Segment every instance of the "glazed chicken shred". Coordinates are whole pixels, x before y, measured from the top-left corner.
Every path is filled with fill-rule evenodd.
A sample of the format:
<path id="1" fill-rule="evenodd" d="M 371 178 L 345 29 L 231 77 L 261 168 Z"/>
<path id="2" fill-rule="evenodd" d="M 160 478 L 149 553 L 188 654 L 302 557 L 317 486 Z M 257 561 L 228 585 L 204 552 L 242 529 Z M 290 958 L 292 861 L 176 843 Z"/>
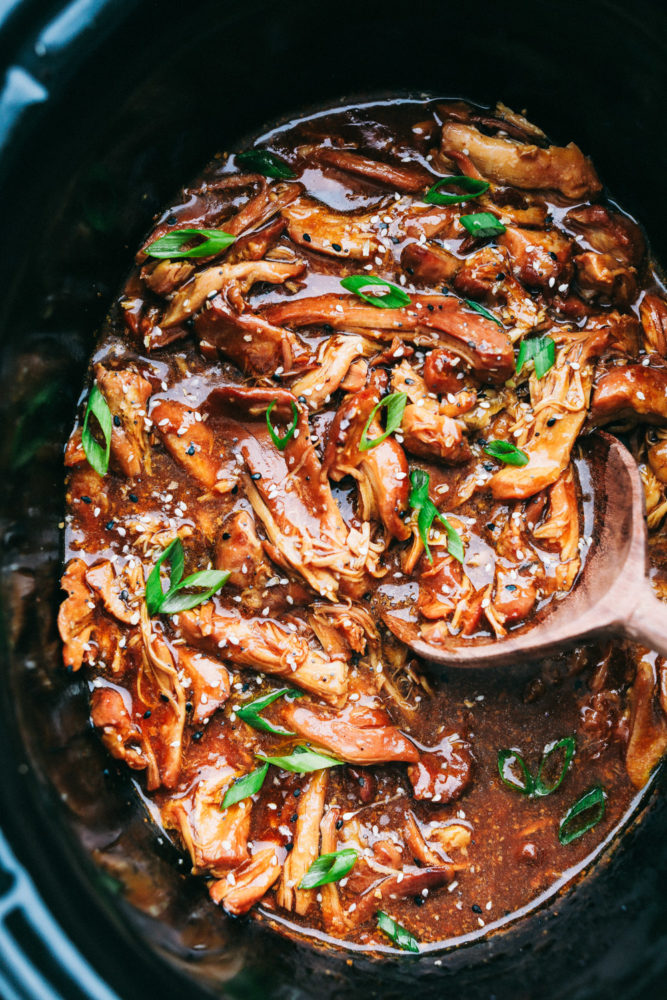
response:
<path id="1" fill-rule="evenodd" d="M 68 511 L 60 629 L 68 669 L 87 669 L 92 721 L 110 754 L 131 768 L 154 816 L 227 914 L 247 913 L 363 945 L 408 948 L 485 929 L 571 877 L 625 814 L 667 747 L 667 670 L 659 656 L 626 644 L 589 646 L 535 665 L 531 676 L 446 672 L 417 660 L 400 638 L 406 624 L 431 643 L 505 636 L 573 588 L 588 546 L 585 486 L 577 474 L 578 436 L 602 424 L 625 434 L 645 484 L 656 590 L 665 590 L 663 526 L 667 505 L 667 303 L 636 222 L 606 201 L 592 162 L 572 143 L 561 147 L 501 103 L 492 112 L 460 102 L 395 101 L 320 114 L 279 129 L 244 155 L 221 155 L 155 224 L 105 325 L 91 366 L 89 395 L 66 449 Z"/>

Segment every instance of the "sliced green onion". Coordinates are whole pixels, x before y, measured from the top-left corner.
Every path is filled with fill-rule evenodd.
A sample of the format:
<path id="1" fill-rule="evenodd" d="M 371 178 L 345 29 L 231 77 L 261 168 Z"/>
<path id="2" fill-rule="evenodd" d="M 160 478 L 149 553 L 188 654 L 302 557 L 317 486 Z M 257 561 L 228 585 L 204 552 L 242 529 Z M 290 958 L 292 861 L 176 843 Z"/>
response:
<path id="1" fill-rule="evenodd" d="M 235 241 L 236 237 L 221 230 L 192 228 L 183 228 L 168 233 L 153 242 L 143 250 L 147 255 L 157 258 L 175 259 L 180 258 L 199 258 L 217 254 L 227 248 Z M 194 246 L 189 246 L 195 238 L 199 240 Z"/>
<path id="2" fill-rule="evenodd" d="M 230 575 L 228 571 L 207 570 L 194 573 L 183 579 L 184 555 L 181 539 L 177 537 L 165 549 L 154 565 L 146 582 L 145 599 L 148 612 L 150 616 L 160 613 L 174 614 L 195 607 L 211 598 L 227 581 Z M 163 593 L 160 572 L 160 568 L 167 559 L 170 564 L 170 582 L 167 591 Z M 208 589 L 194 594 L 181 593 L 182 589 L 191 587 L 203 587 Z"/>
<path id="3" fill-rule="evenodd" d="M 106 400 L 98 387 L 94 385 L 91 390 L 86 409 L 82 431 L 82 443 L 86 457 L 90 465 L 100 476 L 104 476 L 108 470 L 112 431 L 112 416 Z M 97 442 L 90 431 L 89 424 L 91 414 L 95 416 L 103 433 L 105 444 L 104 448 Z"/>
<path id="4" fill-rule="evenodd" d="M 299 698 L 303 696 L 303 692 L 284 687 L 242 706 L 236 710 L 236 715 L 253 728 L 275 735 L 286 736 L 295 735 L 290 731 L 276 726 L 261 717 L 260 713 L 278 699 L 284 696 L 292 698 Z"/>
<path id="5" fill-rule="evenodd" d="M 559 824 L 558 836 L 561 844 L 566 845 L 579 838 L 596 826 L 605 814 L 606 793 L 602 786 L 594 786 L 579 799 L 567 812 Z"/>
<path id="6" fill-rule="evenodd" d="M 311 865 L 299 883 L 298 888 L 303 889 L 311 889 L 338 881 L 343 878 L 351 871 L 358 857 L 357 850 L 346 848 L 338 851 L 324 854 L 317 858 Z"/>
<path id="7" fill-rule="evenodd" d="M 280 437 L 275 431 L 270 421 L 270 415 L 277 402 L 275 399 L 266 410 L 266 421 L 270 436 L 274 444 L 280 451 L 284 450 L 296 431 L 299 415 L 297 406 L 293 401 L 291 402 L 293 417 L 293 422 L 288 428 L 284 436 Z"/>
<path id="8" fill-rule="evenodd" d="M 388 936 L 393 943 L 403 950 L 418 953 L 420 949 L 417 941 L 408 930 L 398 923 L 384 911 L 379 910 L 377 913 L 377 922 L 379 930 Z"/>
<path id="9" fill-rule="evenodd" d="M 516 374 L 520 373 L 527 361 L 534 360 L 535 375 L 539 381 L 551 368 L 555 363 L 555 344 L 550 336 L 524 339 L 521 343 L 516 363 Z"/>
<path id="10" fill-rule="evenodd" d="M 269 765 L 266 763 L 257 769 L 235 780 L 226 792 L 221 805 L 221 809 L 225 809 L 257 793 L 262 787 L 268 771 Z"/>
<path id="11" fill-rule="evenodd" d="M 506 232 L 506 227 L 491 213 L 485 212 L 460 216 L 460 221 L 473 238 L 485 238 L 500 235 Z"/>
<path id="12" fill-rule="evenodd" d="M 494 440 L 487 443 L 483 450 L 487 454 L 496 459 L 506 464 L 516 466 L 525 466 L 529 461 L 529 456 L 523 451 L 510 442 L 502 440 Z"/>
<path id="13" fill-rule="evenodd" d="M 253 149 L 236 155 L 236 163 L 244 167 L 275 179 L 291 179 L 296 176 L 293 170 L 275 154 L 267 150 Z"/>
<path id="14" fill-rule="evenodd" d="M 351 292 L 370 304 L 379 308 L 399 308 L 411 304 L 411 299 L 401 288 L 381 278 L 371 275 L 353 275 L 340 280 L 342 287 Z M 371 286 L 377 286 L 382 287 L 387 291 L 380 296 L 370 295 L 363 290 Z"/>
<path id="15" fill-rule="evenodd" d="M 488 182 L 465 175 L 442 177 L 432 186 L 423 198 L 424 202 L 440 205 L 446 205 L 464 202 L 481 195 L 487 191 L 490 186 Z M 454 186 L 462 188 L 467 194 L 441 194 L 439 189 L 443 186 L 447 187 Z"/>
<path id="16" fill-rule="evenodd" d="M 534 792 L 535 784 L 525 761 L 521 754 L 514 750 L 504 749 L 498 752 L 497 760 L 498 772 L 503 783 L 513 790 L 530 797 Z M 520 774 L 515 773 L 518 765 Z"/>
<path id="17" fill-rule="evenodd" d="M 568 736 L 552 744 L 546 748 L 542 757 L 535 782 L 535 795 L 543 797 L 550 794 L 559 788 L 570 766 L 576 747 L 576 740 L 574 736 Z M 543 777 L 545 770 L 552 760 L 556 760 L 561 751 L 563 755 L 562 766 L 555 779 L 549 784 Z"/>
<path id="18" fill-rule="evenodd" d="M 383 398 L 373 409 L 362 432 L 358 451 L 366 451 L 377 446 L 398 429 L 401 424 L 407 400 L 407 394 L 403 392 L 397 392 Z M 386 427 L 384 432 L 376 438 L 368 439 L 367 433 L 375 416 L 379 409 L 386 406 L 387 410 Z"/>
<path id="19" fill-rule="evenodd" d="M 433 562 L 428 541 L 430 530 L 434 519 L 438 519 L 444 526 L 447 534 L 447 550 L 450 555 L 462 563 L 464 556 L 464 549 L 462 539 L 446 518 L 438 510 L 430 499 L 428 493 L 430 475 L 422 470 L 418 469 L 411 472 L 411 490 L 409 498 L 409 504 L 418 514 L 417 527 L 429 562 Z"/>
<path id="20" fill-rule="evenodd" d="M 472 300 L 468 299 L 464 299 L 464 301 L 469 308 L 500 326 L 503 325 L 489 310 Z"/>
<path id="21" fill-rule="evenodd" d="M 257 758 L 267 763 L 273 764 L 281 769 L 296 773 L 308 773 L 330 767 L 341 766 L 344 762 L 340 760 L 326 756 L 299 745 L 290 756 L 265 756 L 257 754 Z"/>

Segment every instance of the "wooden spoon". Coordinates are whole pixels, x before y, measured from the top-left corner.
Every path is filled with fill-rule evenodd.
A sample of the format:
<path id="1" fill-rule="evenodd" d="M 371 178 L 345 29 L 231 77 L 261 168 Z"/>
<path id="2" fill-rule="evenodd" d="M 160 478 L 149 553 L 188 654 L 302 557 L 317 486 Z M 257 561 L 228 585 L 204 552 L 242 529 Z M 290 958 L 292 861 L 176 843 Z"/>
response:
<path id="1" fill-rule="evenodd" d="M 593 503 L 593 539 L 578 579 L 571 591 L 562 598 L 553 598 L 538 618 L 509 632 L 506 638 L 461 639 L 457 635 L 442 643 L 427 642 L 421 637 L 419 625 L 394 613 L 384 614 L 386 625 L 421 658 L 450 667 L 481 668 L 512 665 L 528 660 L 538 660 L 584 641 L 617 636 L 631 639 L 667 656 L 667 605 L 656 598 L 648 576 L 649 567 L 644 492 L 635 460 L 619 440 L 604 432 L 597 432 L 581 440 L 583 461 L 579 466 L 583 492 L 591 492 Z M 583 481 L 587 469 L 589 482 Z"/>

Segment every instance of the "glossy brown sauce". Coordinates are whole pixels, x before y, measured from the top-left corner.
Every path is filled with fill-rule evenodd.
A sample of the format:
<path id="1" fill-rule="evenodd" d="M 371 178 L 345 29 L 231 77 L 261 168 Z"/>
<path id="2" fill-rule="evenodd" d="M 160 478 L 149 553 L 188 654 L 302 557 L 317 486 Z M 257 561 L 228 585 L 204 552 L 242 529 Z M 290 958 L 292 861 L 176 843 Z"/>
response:
<path id="1" fill-rule="evenodd" d="M 111 468 L 102 480 L 85 461 L 77 425 L 68 449 L 67 592 L 61 623 L 68 666 L 89 665 L 94 720 L 112 753 L 136 769 L 155 818 L 185 850 L 216 900 L 235 914 L 254 905 L 300 927 L 366 946 L 387 942 L 375 923 L 380 908 L 425 943 L 477 932 L 529 904 L 578 870 L 621 820 L 667 744 L 659 701 L 665 665 L 654 655 L 618 646 L 590 647 L 535 665 L 532 677 L 435 671 L 417 661 L 384 623 L 383 615 L 417 623 L 425 636 L 496 635 L 527 622 L 573 585 L 590 539 L 591 508 L 568 421 L 586 414 L 603 379 L 632 364 L 662 375 L 657 335 L 638 308 L 647 293 L 660 300 L 639 230 L 622 215 L 618 275 L 586 277 L 602 252 L 567 212 L 605 203 L 595 188 L 588 199 L 494 182 L 483 206 L 474 199 L 442 209 L 419 198 L 438 177 L 470 164 L 465 152 L 448 161 L 438 142 L 443 122 L 465 123 L 474 109 L 438 102 L 405 101 L 342 109 L 285 126 L 259 140 L 292 167 L 294 179 L 269 181 L 268 201 L 284 199 L 287 224 L 268 237 L 261 259 L 294 272 L 285 278 L 215 285 L 195 309 L 181 287 L 221 261 L 190 260 L 166 291 L 156 264 L 141 253 L 91 359 L 95 378 L 104 391 L 104 373 L 130 372 L 133 384 L 104 393 L 126 439 L 113 442 Z M 220 157 L 159 221 L 146 246 L 171 228 L 231 228 L 267 182 L 228 187 L 239 168 L 232 157 Z M 147 616 L 142 588 L 157 558 L 177 533 L 183 543 L 187 574 L 213 567 L 232 570 L 230 582 L 210 601 L 178 616 Z M 427 322 L 416 335 L 384 325 L 389 310 L 376 309 L 378 327 L 358 323 L 360 300 L 341 291 L 341 276 L 370 272 L 398 286 L 427 312 L 456 307 L 442 343 Z M 519 751 L 533 774 L 548 746 L 571 735 L 577 739 L 573 761 L 556 792 L 530 798 L 500 782 L 497 757 L 503 748 Z M 224 812 L 220 804 L 233 779 L 258 767 L 257 754 L 286 755 L 304 743 L 347 762 L 309 776 L 271 768 L 259 795 Z M 418 428 L 410 439 L 406 425 L 360 460 L 347 446 L 378 400 L 404 388 Z M 429 472 L 429 495 L 463 540 L 463 566 L 447 552 L 447 533 L 433 529 L 429 564 L 409 504 L 410 472 Z M 295 891 L 289 859 L 315 856 L 353 847 L 359 858 L 347 878 L 324 889 Z M 604 403 L 604 420 L 625 420 L 658 512 L 665 491 L 646 454 L 663 439 L 643 440 L 642 419 L 661 423 L 660 407 Z M 432 176 L 412 194 L 321 161 L 321 150 L 347 152 Z M 492 208 L 515 234 L 494 277 L 487 269 L 497 241 L 466 236 L 458 216 Z M 593 829 L 565 846 L 558 841 L 559 820 L 595 785 L 605 791 L 605 814 Z M 513 373 L 520 338 L 547 334 L 556 342 L 556 366 L 541 380 Z M 254 730 L 236 715 L 242 705 L 287 685 L 307 692 L 297 700 L 278 699 L 261 714 L 278 727 L 306 727 L 286 738 Z M 366 221 L 355 252 L 333 238 L 324 206 Z M 292 397 L 299 401 L 299 434 L 280 452 L 266 427 L 266 407 L 277 398 L 278 432 L 286 433 Z M 513 440 L 529 454 L 528 473 L 503 465 L 483 452 L 489 440 Z M 237 899 L 252 860 L 266 856 L 279 877 L 258 872 L 266 890 Z M 337 336 L 343 351 L 354 336 L 361 342 L 341 372 L 331 377 L 322 359 Z M 438 350 L 445 361 L 421 396 L 438 427 L 420 431 L 417 393 Z M 276 223 L 269 207 L 258 225 L 239 229 L 229 255 Z M 526 260 L 526 231 L 556 242 L 543 261 Z M 538 399 L 560 375 L 569 379 L 555 403 Z M 482 137 L 496 134 L 500 125 L 489 117 L 473 122 Z M 572 343 L 589 344 L 602 328 L 604 344 L 574 357 Z M 266 340 L 255 326 L 238 330 L 237 315 L 262 318 Z M 263 351 L 276 329 L 290 331 L 291 342 Z M 558 412 L 540 441 L 535 414 Z M 489 336 L 505 342 L 505 362 L 488 350 Z M 312 198 L 320 203 L 311 219 L 293 213 Z M 477 337 L 455 354 L 462 324 Z M 451 275 L 434 280 L 429 252 Z M 164 322 L 180 295 L 182 321 Z M 527 135 L 509 118 L 504 136 Z M 317 306 L 299 317 L 300 301 L 315 298 Z M 663 558 L 654 543 L 658 587 Z M 470 302 L 481 304 L 498 322 L 475 311 Z M 101 583 L 89 570 L 109 566 Z"/>

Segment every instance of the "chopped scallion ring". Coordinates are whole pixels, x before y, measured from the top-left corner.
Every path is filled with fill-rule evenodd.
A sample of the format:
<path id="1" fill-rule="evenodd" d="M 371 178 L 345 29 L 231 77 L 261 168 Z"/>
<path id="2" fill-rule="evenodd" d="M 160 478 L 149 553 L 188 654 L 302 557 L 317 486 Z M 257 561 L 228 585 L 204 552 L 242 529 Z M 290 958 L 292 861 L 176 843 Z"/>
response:
<path id="1" fill-rule="evenodd" d="M 558 836 L 561 844 L 566 845 L 579 838 L 596 826 L 604 816 L 606 805 L 606 794 L 603 786 L 594 786 L 577 800 L 570 808 L 562 819 L 559 825 Z"/>
<path id="2" fill-rule="evenodd" d="M 363 429 L 359 446 L 359 451 L 366 451 L 379 445 L 400 427 L 407 400 L 407 394 L 403 392 L 397 392 L 387 396 L 380 400 L 373 409 Z M 386 428 L 384 432 L 376 438 L 368 438 L 367 433 L 377 412 L 382 406 L 387 408 Z"/>
<path id="3" fill-rule="evenodd" d="M 386 912 L 379 910 L 377 914 L 378 929 L 388 936 L 393 943 L 403 950 L 419 953 L 419 943 L 410 932 L 391 917 Z"/>
<path id="4" fill-rule="evenodd" d="M 480 196 L 488 190 L 490 186 L 488 182 L 465 175 L 449 176 L 439 179 L 427 192 L 423 200 L 428 203 L 442 205 L 461 203 Z M 462 188 L 465 194 L 442 194 L 439 189 L 444 186 L 448 187 L 452 186 Z"/>
<path id="5" fill-rule="evenodd" d="M 159 238 L 146 247 L 144 252 L 148 255 L 157 258 L 173 259 L 182 258 L 197 258 L 215 255 L 226 249 L 235 241 L 236 237 L 221 230 L 190 228 L 184 228 L 172 231 Z M 191 245 L 195 239 L 199 240 L 195 245 Z"/>
<path id="6" fill-rule="evenodd" d="M 266 176 L 277 179 L 291 179 L 296 176 L 293 170 L 275 154 L 267 150 L 253 149 L 236 155 L 236 163 L 247 169 L 253 170 Z"/>
<path id="7" fill-rule="evenodd" d="M 221 805 L 221 809 L 226 809 L 235 804 L 257 793 L 262 787 L 270 766 L 266 763 L 257 769 L 235 780 L 227 790 L 224 797 Z"/>
<path id="8" fill-rule="evenodd" d="M 433 562 L 428 540 L 431 527 L 436 518 L 444 525 L 447 535 L 447 552 L 462 564 L 464 556 L 464 549 L 461 537 L 446 518 L 438 510 L 430 499 L 428 493 L 430 476 L 422 470 L 416 469 L 411 474 L 411 490 L 409 498 L 409 504 L 418 514 L 417 527 L 429 562 Z"/>
<path id="9" fill-rule="evenodd" d="M 82 443 L 87 460 L 93 469 L 101 476 L 106 475 L 109 463 L 112 429 L 112 416 L 106 400 L 98 387 L 94 385 L 91 390 L 86 409 L 82 431 Z M 95 440 L 89 426 L 91 414 L 95 416 L 102 431 L 105 442 L 104 448 Z"/>
<path id="10" fill-rule="evenodd" d="M 274 444 L 278 450 L 283 451 L 294 435 L 297 427 L 299 414 L 297 406 L 293 401 L 291 402 L 293 417 L 293 422 L 287 429 L 286 433 L 282 437 L 277 434 L 272 425 L 270 419 L 270 415 L 277 402 L 275 399 L 266 410 L 266 421 L 270 436 Z"/>
<path id="11" fill-rule="evenodd" d="M 183 579 L 184 555 L 181 539 L 177 537 L 165 549 L 154 565 L 146 582 L 145 599 L 148 612 L 151 617 L 158 613 L 167 614 L 175 614 L 195 607 L 210 599 L 227 581 L 230 575 L 228 571 L 207 570 L 194 573 Z M 167 559 L 170 564 L 170 583 L 167 591 L 163 592 L 161 583 L 160 568 Z M 180 592 L 189 587 L 204 587 L 208 589 L 194 594 Z"/>
<path id="12" fill-rule="evenodd" d="M 529 460 L 529 456 L 523 451 L 510 442 L 499 440 L 495 440 L 487 443 L 483 450 L 487 454 L 496 459 L 506 464 L 516 466 L 524 466 L 528 464 Z"/>
<path id="13" fill-rule="evenodd" d="M 253 728 L 275 735 L 286 736 L 295 735 L 291 731 L 275 726 L 263 718 L 260 713 L 278 699 L 282 697 L 298 698 L 302 697 L 303 692 L 284 687 L 244 705 L 236 710 L 236 715 Z"/>
<path id="14" fill-rule="evenodd" d="M 506 228 L 492 213 L 486 212 L 477 213 L 460 216 L 460 221 L 473 238 L 486 238 L 494 236 L 501 235 L 506 232 Z"/>
<path id="15" fill-rule="evenodd" d="M 499 775 L 504 784 L 513 790 L 528 796 L 532 796 L 535 789 L 535 782 L 522 755 L 518 751 L 510 749 L 503 749 L 498 752 L 497 763 Z"/>
<path id="16" fill-rule="evenodd" d="M 342 287 L 356 295 L 373 306 L 380 308 L 399 308 L 411 304 L 411 299 L 402 289 L 381 278 L 371 275 L 352 275 L 340 280 Z M 385 291 L 382 295 L 370 295 L 363 291 L 371 286 L 383 287 Z"/>
<path id="17" fill-rule="evenodd" d="M 516 363 L 516 373 L 519 375 L 527 361 L 533 360 L 534 364 L 535 376 L 539 380 L 555 365 L 555 344 L 551 337 L 544 336 L 525 339 L 521 342 Z"/>
<path id="18" fill-rule="evenodd" d="M 542 797 L 550 794 L 559 788 L 569 768 L 576 749 L 576 740 L 574 736 L 568 736 L 548 746 L 545 750 L 539 765 L 537 776 L 535 780 L 535 795 Z M 545 778 L 545 769 L 549 768 L 553 760 L 557 760 L 561 752 L 563 756 L 562 765 L 555 778 L 549 783 Z"/>
<path id="19" fill-rule="evenodd" d="M 326 756 L 303 746 L 298 746 L 290 756 L 265 756 L 257 754 L 258 759 L 276 766 L 284 770 L 296 773 L 308 773 L 330 767 L 342 766 L 344 762 L 340 760 Z"/>
<path id="20" fill-rule="evenodd" d="M 358 855 L 356 850 L 348 848 L 337 851 L 323 854 L 312 863 L 298 885 L 298 889 L 312 889 L 338 881 L 346 876 L 351 870 L 356 862 Z"/>

